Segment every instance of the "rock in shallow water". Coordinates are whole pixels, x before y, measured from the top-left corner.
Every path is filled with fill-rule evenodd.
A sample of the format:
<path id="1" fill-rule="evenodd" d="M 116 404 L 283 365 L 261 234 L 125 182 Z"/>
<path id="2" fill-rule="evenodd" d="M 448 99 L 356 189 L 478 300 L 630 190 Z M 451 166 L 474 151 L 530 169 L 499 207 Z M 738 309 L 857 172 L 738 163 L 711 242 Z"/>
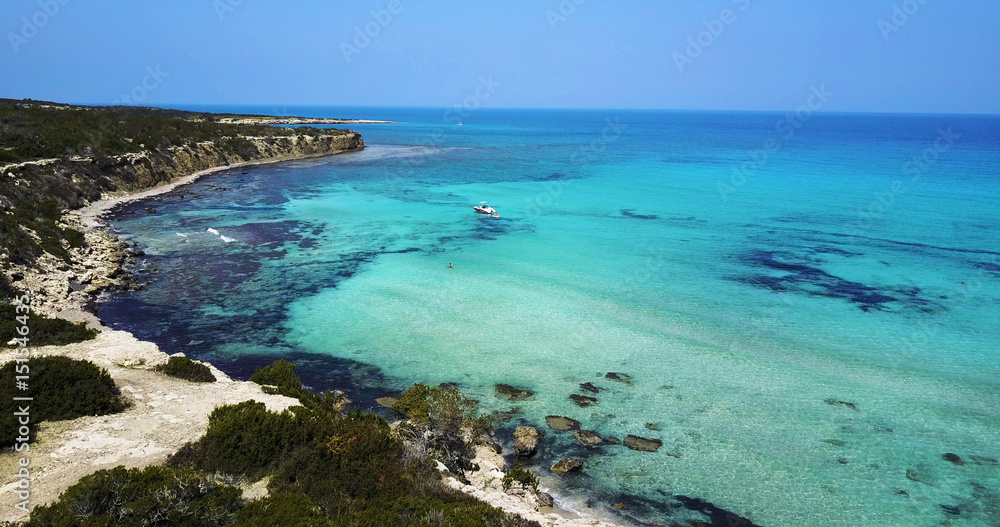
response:
<path id="1" fill-rule="evenodd" d="M 519 400 L 529 398 L 535 394 L 529 390 L 516 388 L 510 385 L 504 384 L 495 384 L 495 389 L 498 395 L 514 400 Z"/>
<path id="2" fill-rule="evenodd" d="M 593 393 L 599 393 L 600 388 L 596 386 L 589 382 L 585 382 L 580 384 L 580 388 L 585 391 Z"/>
<path id="3" fill-rule="evenodd" d="M 561 460 L 552 466 L 550 470 L 554 473 L 560 474 L 582 470 L 583 465 L 583 461 L 570 457 L 568 457 Z"/>
<path id="4" fill-rule="evenodd" d="M 632 384 L 632 377 L 624 373 L 616 372 L 608 372 L 605 376 L 606 378 L 627 384 Z"/>
<path id="5" fill-rule="evenodd" d="M 583 407 L 590 406 L 597 403 L 598 401 L 596 398 L 588 396 L 576 394 L 571 394 L 570 398 L 573 402 L 579 406 Z"/>
<path id="6" fill-rule="evenodd" d="M 941 457 L 945 460 L 957 465 L 963 465 L 965 464 L 961 457 L 953 453 L 946 453 Z"/>
<path id="7" fill-rule="evenodd" d="M 652 452 L 657 451 L 662 445 L 662 441 L 658 439 L 643 438 L 643 437 L 632 435 L 631 434 L 626 436 L 624 442 L 625 446 L 633 450 Z"/>
<path id="8" fill-rule="evenodd" d="M 571 418 L 554 415 L 546 416 L 546 423 L 549 428 L 559 431 L 580 430 L 580 422 Z"/>
<path id="9" fill-rule="evenodd" d="M 600 445 L 604 441 L 599 435 L 592 431 L 588 430 L 581 430 L 574 432 L 574 436 L 579 444 L 586 447 L 590 447 Z"/>
<path id="10" fill-rule="evenodd" d="M 516 428 L 514 433 L 515 441 L 515 454 L 519 457 L 529 457 L 535 454 L 537 450 L 537 446 L 542 434 L 535 428 L 530 426 L 521 426 Z"/>

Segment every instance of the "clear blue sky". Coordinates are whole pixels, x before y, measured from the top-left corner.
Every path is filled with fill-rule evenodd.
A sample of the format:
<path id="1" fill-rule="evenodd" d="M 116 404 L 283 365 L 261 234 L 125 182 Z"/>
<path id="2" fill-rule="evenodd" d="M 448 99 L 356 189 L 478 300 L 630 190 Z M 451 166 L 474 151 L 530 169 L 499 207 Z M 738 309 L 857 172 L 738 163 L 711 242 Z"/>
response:
<path id="1" fill-rule="evenodd" d="M 638 0 L 516 0 L 485 2 L 472 0 L 398 1 L 397 13 L 379 23 L 371 13 L 391 6 L 389 0 L 356 0 L 352 2 L 269 0 L 3 0 L 0 4 L 0 96 L 110 105 L 123 94 L 142 95 L 142 105 L 198 103 L 291 105 L 451 106 L 474 94 L 481 76 L 494 82 L 483 107 L 529 107 L 790 110 L 807 101 L 811 86 L 824 86 L 832 94 L 822 111 L 1000 113 L 1000 2 L 981 0 L 714 0 L 710 1 Z M 688 44 L 726 9 L 732 11 L 700 53 Z M 907 7 L 913 14 L 893 18 L 893 4 Z M 146 80 L 147 67 L 167 75 Z M 26 27 L 23 18 L 45 22 L 42 27 Z M 46 1 L 58 6 L 58 13 L 44 14 Z M 366 27 L 376 37 L 354 41 Z"/>

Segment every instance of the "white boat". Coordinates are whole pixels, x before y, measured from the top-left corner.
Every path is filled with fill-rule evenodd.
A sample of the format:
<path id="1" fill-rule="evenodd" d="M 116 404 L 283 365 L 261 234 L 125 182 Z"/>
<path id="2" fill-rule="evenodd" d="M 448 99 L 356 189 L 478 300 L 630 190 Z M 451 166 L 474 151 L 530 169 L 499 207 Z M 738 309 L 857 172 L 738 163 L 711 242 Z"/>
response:
<path id="1" fill-rule="evenodd" d="M 487 214 L 492 215 L 496 213 L 495 209 L 489 206 L 473 206 L 474 210 L 478 213 L 483 214 Z"/>
<path id="2" fill-rule="evenodd" d="M 478 205 L 473 207 L 477 213 L 490 215 L 495 218 L 499 218 L 499 213 L 493 208 L 487 205 L 488 202 L 483 201 Z"/>

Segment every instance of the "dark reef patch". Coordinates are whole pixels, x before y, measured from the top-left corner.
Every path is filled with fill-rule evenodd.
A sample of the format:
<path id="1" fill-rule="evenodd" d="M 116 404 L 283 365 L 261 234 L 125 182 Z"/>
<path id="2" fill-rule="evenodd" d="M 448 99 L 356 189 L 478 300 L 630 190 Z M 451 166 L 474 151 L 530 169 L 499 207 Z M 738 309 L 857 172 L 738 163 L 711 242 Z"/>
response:
<path id="1" fill-rule="evenodd" d="M 635 213 L 635 209 L 621 209 L 620 212 L 623 216 L 636 219 L 647 220 L 656 220 L 661 218 L 657 215 Z"/>
<path id="2" fill-rule="evenodd" d="M 885 310 L 892 305 L 900 305 L 917 309 L 924 312 L 932 313 L 944 311 L 944 307 L 923 296 L 921 288 L 913 287 L 880 288 L 836 276 L 814 265 L 815 261 L 788 255 L 779 256 L 775 251 L 755 250 L 746 254 L 743 258 L 750 268 L 763 269 L 769 272 L 765 273 L 740 276 L 736 280 L 755 287 L 769 289 L 776 292 L 792 292 L 848 301 L 863 311 Z M 810 263 L 800 263 L 803 259 Z"/>

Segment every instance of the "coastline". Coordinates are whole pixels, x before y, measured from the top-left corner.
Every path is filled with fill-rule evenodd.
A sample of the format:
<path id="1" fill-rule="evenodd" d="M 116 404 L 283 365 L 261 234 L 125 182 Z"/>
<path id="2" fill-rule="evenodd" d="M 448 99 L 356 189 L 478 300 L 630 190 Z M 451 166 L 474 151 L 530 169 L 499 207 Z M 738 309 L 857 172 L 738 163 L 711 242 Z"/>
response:
<path id="1" fill-rule="evenodd" d="M 345 150 L 327 153 L 270 158 L 208 168 L 144 190 L 107 195 L 79 209 L 65 211 L 64 220 L 82 228 L 93 253 L 76 269 L 66 270 L 51 262 L 41 261 L 41 269 L 23 270 L 27 276 L 24 283 L 56 282 L 55 289 L 65 290 L 68 284 L 92 267 L 90 261 L 111 262 L 105 274 L 126 273 L 116 280 L 105 280 L 100 287 L 58 298 L 40 311 L 53 313 L 73 321 L 83 321 L 100 332 L 94 340 L 63 346 L 49 346 L 33 351 L 37 355 L 62 355 L 91 361 L 108 370 L 134 406 L 120 414 L 41 424 L 36 455 L 45 460 L 36 464 L 35 491 L 46 493 L 41 500 L 32 500 L 32 506 L 50 502 L 85 475 L 122 464 L 138 468 L 162 463 L 183 445 L 200 437 L 207 429 L 209 413 L 217 406 L 251 400 L 263 401 L 269 409 L 278 411 L 298 403 L 295 399 L 265 394 L 255 383 L 233 379 L 206 361 L 219 381 L 199 386 L 152 371 L 152 367 L 166 362 L 168 355 L 154 343 L 139 340 L 129 332 L 108 328 L 86 307 L 101 291 L 127 286 L 132 255 L 126 243 L 110 232 L 104 216 L 120 206 L 167 193 L 207 175 L 236 168 L 332 156 L 355 151 Z M 618 524 L 557 507 L 541 507 L 531 493 L 505 492 L 500 486 L 505 462 L 500 455 L 480 449 L 475 460 L 482 468 L 469 476 L 470 486 L 445 473 L 446 485 L 501 509 L 549 527 L 622 527 Z M 0 470 L 13 469 L 16 459 L 10 454 L 0 457 Z M 25 520 L 22 516 L 11 517 L 12 501 L 0 520 Z M 10 484 L 0 488 L 5 493 L 4 504 L 14 496 Z"/>
<path id="2" fill-rule="evenodd" d="M 177 188 L 194 182 L 203 176 L 231 169 L 284 162 L 319 158 L 344 154 L 364 150 L 363 146 L 354 150 L 343 150 L 314 154 L 294 156 L 283 156 L 258 160 L 254 160 L 208 168 L 157 186 L 144 190 L 126 193 L 116 196 L 106 196 L 79 209 L 66 211 L 67 215 L 76 216 L 84 227 L 89 230 L 102 226 L 101 217 L 122 205 L 133 202 L 145 200 L 172 191 Z"/>

